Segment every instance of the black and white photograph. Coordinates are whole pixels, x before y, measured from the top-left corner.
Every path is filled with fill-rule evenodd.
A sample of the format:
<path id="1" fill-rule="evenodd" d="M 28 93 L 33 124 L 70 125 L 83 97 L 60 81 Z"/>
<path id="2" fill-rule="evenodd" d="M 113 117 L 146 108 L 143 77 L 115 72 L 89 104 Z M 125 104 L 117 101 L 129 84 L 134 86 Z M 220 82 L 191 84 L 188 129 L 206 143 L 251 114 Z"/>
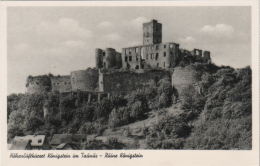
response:
<path id="1" fill-rule="evenodd" d="M 116 158 L 120 156 L 134 160 L 143 160 L 145 152 L 153 153 L 162 152 L 166 153 L 191 151 L 191 153 L 208 150 L 226 152 L 251 152 L 256 149 L 253 138 L 259 138 L 252 132 L 259 129 L 258 99 L 252 96 L 259 96 L 258 56 L 253 44 L 256 44 L 253 31 L 252 6 L 248 5 L 202 5 L 151 5 L 147 2 L 142 5 L 81 5 L 61 6 L 53 5 L 6 6 L 6 92 L 4 98 L 6 109 L 1 109 L 1 118 L 6 125 L 3 142 L 7 145 L 5 150 L 12 154 L 8 158 L 19 158 L 19 150 L 25 150 L 22 154 L 32 151 L 36 154 L 41 150 L 50 151 L 53 156 L 69 151 L 79 153 L 81 158 Z M 253 84 L 254 79 L 258 83 Z"/>
<path id="2" fill-rule="evenodd" d="M 7 140 L 10 150 L 73 150 L 138 149 L 181 149 L 212 150 L 216 149 L 231 150 L 252 150 L 252 83 L 251 54 L 251 7 L 240 7 L 8 7 L 7 12 L 7 66 L 8 72 L 7 121 L 8 125 Z"/>

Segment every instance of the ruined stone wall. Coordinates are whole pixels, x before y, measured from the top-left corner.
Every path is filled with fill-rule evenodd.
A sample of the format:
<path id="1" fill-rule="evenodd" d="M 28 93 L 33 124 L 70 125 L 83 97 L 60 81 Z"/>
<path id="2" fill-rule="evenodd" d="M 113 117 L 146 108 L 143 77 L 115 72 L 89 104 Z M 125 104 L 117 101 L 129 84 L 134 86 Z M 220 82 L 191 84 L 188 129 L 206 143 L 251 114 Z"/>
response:
<path id="1" fill-rule="evenodd" d="M 104 64 L 104 67 L 109 68 L 115 67 L 116 65 L 116 53 L 115 49 L 109 48 L 107 48 L 105 52 L 105 58 L 104 56 L 106 64 L 105 66 Z"/>
<path id="2" fill-rule="evenodd" d="M 72 90 L 74 91 L 78 90 L 85 91 L 97 91 L 98 89 L 98 85 L 99 75 L 98 70 L 88 68 L 90 69 L 85 70 L 73 71 L 71 73 L 71 80 Z"/>
<path id="3" fill-rule="evenodd" d="M 105 76 L 101 73 L 99 73 L 99 91 L 103 92 L 104 90 L 104 86 L 103 82 L 104 78 L 102 77 Z"/>
<path id="4" fill-rule="evenodd" d="M 121 68 L 122 66 L 122 59 L 121 54 L 120 52 L 116 52 L 116 50 L 112 48 L 107 48 L 104 50 L 96 48 L 95 52 L 96 68 L 115 68 L 113 67 Z"/>
<path id="5" fill-rule="evenodd" d="M 179 44 L 173 43 L 162 43 L 160 44 L 156 44 L 139 46 L 127 48 L 123 48 L 122 50 L 123 68 L 127 68 L 134 69 L 142 68 L 141 63 L 141 59 L 147 64 L 151 65 L 152 67 L 169 68 L 175 67 L 177 64 L 179 56 Z"/>
<path id="6" fill-rule="evenodd" d="M 136 69 L 142 68 L 141 67 L 141 60 L 140 55 L 144 53 L 140 52 L 142 51 L 142 47 L 136 46 L 138 47 L 124 48 L 122 49 L 123 53 L 122 51 L 123 57 L 122 55 L 123 60 L 122 64 L 123 68 Z"/>
<path id="7" fill-rule="evenodd" d="M 95 56 L 96 64 L 96 68 L 102 68 L 103 66 L 103 50 L 97 48 L 96 50 L 95 48 Z"/>
<path id="8" fill-rule="evenodd" d="M 68 92 L 72 90 L 71 81 L 69 74 L 68 76 L 55 76 L 51 77 L 52 91 L 52 92 L 56 91 L 63 92 Z"/>
<path id="9" fill-rule="evenodd" d="M 203 54 L 203 62 L 206 63 L 212 62 L 211 61 L 210 52 L 208 51 L 204 51 Z"/>
<path id="10" fill-rule="evenodd" d="M 29 76 L 27 79 L 26 88 L 27 86 L 27 93 L 37 93 L 50 92 L 51 90 L 51 81 L 49 77 L 50 76 L 44 75 L 40 76 L 36 76 L 36 77 Z"/>
<path id="11" fill-rule="evenodd" d="M 192 53 L 193 51 L 193 56 L 203 57 L 202 56 L 202 50 L 198 49 L 193 49 Z"/>
<path id="12" fill-rule="evenodd" d="M 118 68 L 122 68 L 122 57 L 121 53 L 117 52 L 116 53 L 116 65 Z"/>
<path id="13" fill-rule="evenodd" d="M 141 88 L 145 86 L 149 86 L 152 82 L 156 82 L 161 79 L 165 77 L 171 78 L 171 75 L 169 71 L 160 70 L 156 70 L 154 71 L 149 71 L 144 73 L 126 72 L 103 73 L 103 81 L 101 80 L 103 84 L 103 91 L 108 93 L 119 92 L 123 92 L 132 91 L 136 89 Z"/>
<path id="14" fill-rule="evenodd" d="M 201 81 L 202 73 L 202 72 L 197 71 L 190 66 L 185 66 L 187 67 L 176 67 L 173 72 L 172 77 L 172 86 L 176 88 L 179 94 L 182 92 L 183 88 L 188 87 L 190 85 L 196 86 L 199 81 Z"/>
<path id="15" fill-rule="evenodd" d="M 205 63 L 209 63 L 211 62 L 210 53 L 211 52 L 207 51 L 202 52 L 202 50 L 196 49 L 192 49 L 194 50 L 190 51 L 183 49 L 180 48 L 179 51 L 179 60 L 181 61 L 190 62 L 187 64 L 191 64 L 196 62 Z"/>

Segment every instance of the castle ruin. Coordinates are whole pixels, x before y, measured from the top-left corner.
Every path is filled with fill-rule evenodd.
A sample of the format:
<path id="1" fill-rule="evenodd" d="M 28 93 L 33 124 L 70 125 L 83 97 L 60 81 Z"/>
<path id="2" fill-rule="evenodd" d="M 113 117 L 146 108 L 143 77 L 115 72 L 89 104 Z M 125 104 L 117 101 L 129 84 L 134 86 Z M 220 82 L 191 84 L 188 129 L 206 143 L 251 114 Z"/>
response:
<path id="1" fill-rule="evenodd" d="M 157 22 L 157 20 L 153 20 L 150 22 L 143 24 L 143 45 L 133 47 L 123 48 L 121 53 L 112 48 L 107 48 L 104 50 L 97 48 L 95 52 L 96 68 L 92 69 L 88 68 L 87 70 L 72 71 L 70 75 L 64 76 L 57 76 L 47 75 L 34 77 L 30 76 L 27 79 L 26 88 L 27 86 L 27 93 L 31 93 L 52 92 L 57 91 L 62 93 L 65 92 L 71 92 L 80 90 L 92 93 L 103 93 L 124 92 L 129 91 L 146 86 L 151 82 L 155 82 L 159 79 L 166 77 L 172 80 L 173 86 L 181 87 L 187 84 L 195 83 L 190 71 L 184 71 L 178 67 L 181 63 L 190 64 L 197 62 L 206 63 L 211 63 L 210 52 L 208 51 L 203 51 L 199 49 L 194 49 L 191 51 L 185 49 L 181 49 L 177 43 L 172 42 L 162 43 L 162 24 Z M 102 72 L 102 69 L 107 69 L 105 68 L 124 69 L 124 71 L 119 72 L 119 71 L 111 73 Z M 147 71 L 144 69 L 148 67 L 155 69 Z M 173 68 L 174 70 L 172 75 Z"/>
<path id="2" fill-rule="evenodd" d="M 178 44 L 171 42 L 166 43 L 162 43 L 162 24 L 157 22 L 157 20 L 153 20 L 150 22 L 143 24 L 143 45 L 132 47 L 122 48 L 122 54 L 117 52 L 112 48 L 107 48 L 105 51 L 100 49 L 96 49 L 96 68 L 111 68 L 115 67 L 119 68 L 139 70 L 140 69 L 144 69 L 145 65 L 149 65 L 155 68 L 163 68 L 167 69 L 176 67 L 179 63 L 184 61 L 193 63 L 198 62 L 209 63 L 211 60 L 209 51 L 203 51 L 199 49 L 195 49 L 190 51 L 184 49 L 180 49 Z"/>

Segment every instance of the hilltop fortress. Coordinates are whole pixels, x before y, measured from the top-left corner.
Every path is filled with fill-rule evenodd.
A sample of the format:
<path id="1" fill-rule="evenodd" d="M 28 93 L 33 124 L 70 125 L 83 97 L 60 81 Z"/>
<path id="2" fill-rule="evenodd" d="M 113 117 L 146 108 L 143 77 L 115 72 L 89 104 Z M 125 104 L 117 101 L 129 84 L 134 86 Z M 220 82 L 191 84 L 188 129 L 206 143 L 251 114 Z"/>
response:
<path id="1" fill-rule="evenodd" d="M 52 92 L 57 91 L 61 93 L 77 91 L 79 90 L 91 93 L 104 93 L 109 94 L 119 92 L 126 92 L 149 85 L 152 82 L 157 82 L 164 77 L 168 77 L 172 80 L 172 84 L 177 89 L 180 87 L 195 83 L 198 80 L 193 71 L 178 67 L 182 64 L 191 64 L 196 62 L 205 63 L 211 63 L 210 52 L 208 51 L 203 51 L 199 49 L 194 49 L 191 51 L 179 48 L 179 44 L 171 42 L 166 43 L 162 43 L 162 24 L 157 22 L 155 19 L 150 22 L 143 24 L 143 45 L 133 47 L 123 48 L 121 53 L 112 48 L 107 48 L 104 50 L 100 49 L 96 49 L 95 52 L 96 68 L 89 68 L 86 70 L 72 71 L 70 75 L 62 76 L 45 75 L 41 76 L 28 76 L 26 85 L 27 89 L 27 93 L 33 93 Z M 112 69 L 120 69 L 113 72 L 105 69 Z"/>

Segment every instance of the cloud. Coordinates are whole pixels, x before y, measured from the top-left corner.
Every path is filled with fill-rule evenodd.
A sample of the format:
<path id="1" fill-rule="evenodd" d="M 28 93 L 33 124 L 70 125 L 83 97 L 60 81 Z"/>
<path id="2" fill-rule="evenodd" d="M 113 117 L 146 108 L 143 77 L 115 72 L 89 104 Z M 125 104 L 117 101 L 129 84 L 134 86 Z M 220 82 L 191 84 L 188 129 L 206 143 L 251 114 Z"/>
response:
<path id="1" fill-rule="evenodd" d="M 24 51 L 29 48 L 29 44 L 25 43 L 19 43 L 15 45 L 14 44 L 14 49 L 18 50 L 19 51 Z"/>
<path id="2" fill-rule="evenodd" d="M 143 23 L 149 22 L 149 20 L 147 18 L 143 17 L 138 17 L 134 19 L 129 21 L 125 20 L 124 23 L 124 25 L 129 26 L 130 26 L 139 30 L 140 29 L 142 29 Z"/>
<path id="3" fill-rule="evenodd" d="M 100 23 L 99 22 L 98 27 L 103 28 L 109 28 L 113 26 L 114 25 L 110 22 L 108 21 L 104 21 Z"/>
<path id="4" fill-rule="evenodd" d="M 10 54 L 10 56 L 15 56 L 20 55 L 18 56 L 25 55 L 30 51 L 30 47 L 29 47 L 30 45 L 26 43 L 17 43 L 10 47 L 10 49 L 8 50 Z"/>
<path id="5" fill-rule="evenodd" d="M 67 55 L 67 53 L 64 48 L 60 47 L 56 47 L 52 48 L 48 48 L 44 49 L 44 54 L 52 56 L 63 56 Z"/>
<path id="6" fill-rule="evenodd" d="M 216 26 L 206 25 L 202 28 L 201 27 L 200 32 L 202 32 L 202 33 L 217 37 L 230 37 L 233 33 L 234 32 L 234 28 L 232 26 L 224 24 L 217 24 Z"/>
<path id="7" fill-rule="evenodd" d="M 196 40 L 192 37 L 188 37 L 184 38 L 180 38 L 180 41 L 183 43 L 187 44 L 194 43 Z"/>
<path id="8" fill-rule="evenodd" d="M 121 38 L 121 36 L 116 33 L 110 33 L 112 34 L 105 35 L 105 37 L 107 40 L 116 41 L 120 40 Z"/>
<path id="9" fill-rule="evenodd" d="M 130 23 L 134 26 L 140 26 L 141 25 L 142 27 L 143 23 L 150 21 L 146 18 L 144 17 L 138 17 L 138 18 L 131 20 L 131 22 Z"/>
<path id="10" fill-rule="evenodd" d="M 89 38 L 92 36 L 92 32 L 91 31 L 80 26 L 79 22 L 77 20 L 68 18 L 61 18 L 57 21 L 59 22 L 52 22 L 42 21 L 38 27 L 37 30 L 37 34 L 46 38 L 51 39 L 60 39 L 60 38 L 64 40 L 65 37 L 65 39 L 78 38 Z"/>
<path id="11" fill-rule="evenodd" d="M 129 46 L 135 46 L 142 45 L 142 41 L 134 41 L 130 42 Z"/>
<path id="12" fill-rule="evenodd" d="M 84 48 L 86 46 L 86 42 L 85 41 L 81 41 L 77 40 L 78 41 L 73 40 L 69 40 L 69 41 L 64 42 L 65 45 L 73 48 Z"/>

